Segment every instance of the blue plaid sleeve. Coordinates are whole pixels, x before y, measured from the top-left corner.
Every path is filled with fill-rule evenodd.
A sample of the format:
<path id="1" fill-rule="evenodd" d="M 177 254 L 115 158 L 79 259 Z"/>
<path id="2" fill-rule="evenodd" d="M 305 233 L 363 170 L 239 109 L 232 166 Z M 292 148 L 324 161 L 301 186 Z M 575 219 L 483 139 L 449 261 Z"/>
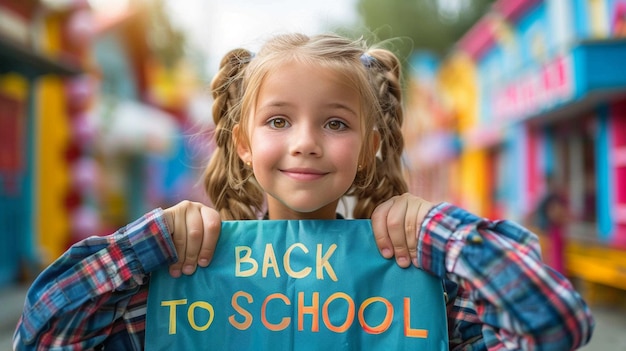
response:
<path id="1" fill-rule="evenodd" d="M 589 308 L 567 279 L 542 262 L 538 239 L 533 233 L 511 221 L 492 221 L 478 217 L 462 209 L 443 202 L 431 210 L 425 219 L 418 234 L 418 264 L 424 269 L 456 285 L 459 289 L 448 307 L 451 350 L 465 350 L 470 346 L 495 350 L 572 350 L 588 342 L 591 337 L 594 322 Z"/>
<path id="2" fill-rule="evenodd" d="M 175 249 L 162 217 L 162 210 L 156 209 L 111 235 L 103 237 L 90 237 L 74 245 L 40 274 L 31 286 L 27 294 L 23 313 L 18 323 L 14 338 L 14 348 L 18 350 L 34 350 L 51 349 L 62 346 L 66 349 L 91 349 L 102 343 L 115 331 L 120 329 L 115 323 L 123 323 L 128 306 L 137 306 L 136 296 L 143 296 L 138 293 L 148 281 L 148 273 L 158 267 L 176 261 Z"/>

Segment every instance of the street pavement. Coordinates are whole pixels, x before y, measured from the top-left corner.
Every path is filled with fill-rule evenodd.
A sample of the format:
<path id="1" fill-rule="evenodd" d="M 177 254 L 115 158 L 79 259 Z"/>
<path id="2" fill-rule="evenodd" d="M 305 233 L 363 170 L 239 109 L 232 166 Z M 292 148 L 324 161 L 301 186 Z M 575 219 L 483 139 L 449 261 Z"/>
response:
<path id="1" fill-rule="evenodd" d="M 12 345 L 11 343 L 13 332 L 22 310 L 26 292 L 28 287 L 27 285 L 14 285 L 0 289 L 0 351 L 8 351 L 12 350 Z"/>
<path id="2" fill-rule="evenodd" d="M 596 322 L 596 326 L 590 344 L 580 349 L 586 351 L 626 351 L 626 306 L 592 306 L 591 308 Z"/>
<path id="3" fill-rule="evenodd" d="M 626 351 L 626 306 L 592 306 L 592 311 L 596 321 L 596 328 L 591 342 L 586 346 L 580 349 L 584 351 Z M 12 350 L 11 341 L 15 325 L 21 312 L 27 287 L 22 285 L 16 285 L 0 289 L 0 351 L 8 351 Z"/>

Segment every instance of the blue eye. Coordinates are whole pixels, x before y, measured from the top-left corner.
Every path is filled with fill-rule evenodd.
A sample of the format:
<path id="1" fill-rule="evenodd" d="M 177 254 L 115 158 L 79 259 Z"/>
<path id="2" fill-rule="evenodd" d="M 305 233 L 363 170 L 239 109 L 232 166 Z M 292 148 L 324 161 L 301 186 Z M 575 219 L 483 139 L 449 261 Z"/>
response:
<path id="1" fill-rule="evenodd" d="M 331 129 L 332 130 L 342 130 L 347 128 L 347 126 L 344 122 L 337 120 L 331 120 L 326 124 L 327 128 Z"/>

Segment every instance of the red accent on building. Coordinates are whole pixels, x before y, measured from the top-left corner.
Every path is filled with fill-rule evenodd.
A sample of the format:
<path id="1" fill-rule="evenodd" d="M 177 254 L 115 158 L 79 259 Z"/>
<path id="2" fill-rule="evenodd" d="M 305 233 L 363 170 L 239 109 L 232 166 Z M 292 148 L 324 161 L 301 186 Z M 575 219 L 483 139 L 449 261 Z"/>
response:
<path id="1" fill-rule="evenodd" d="M 477 22 L 460 40 L 457 45 L 458 48 L 466 53 L 475 61 L 479 60 L 488 49 L 494 45 L 495 41 L 495 36 L 493 19 L 488 15 Z"/>
<path id="2" fill-rule="evenodd" d="M 488 14 L 480 19 L 458 42 L 457 47 L 468 54 L 475 61 L 480 59 L 484 53 L 494 45 L 495 41 L 495 24 L 494 15 L 499 16 L 510 22 L 515 22 L 532 7 L 540 3 L 543 0 L 500 0 L 494 3 L 491 14 Z"/>

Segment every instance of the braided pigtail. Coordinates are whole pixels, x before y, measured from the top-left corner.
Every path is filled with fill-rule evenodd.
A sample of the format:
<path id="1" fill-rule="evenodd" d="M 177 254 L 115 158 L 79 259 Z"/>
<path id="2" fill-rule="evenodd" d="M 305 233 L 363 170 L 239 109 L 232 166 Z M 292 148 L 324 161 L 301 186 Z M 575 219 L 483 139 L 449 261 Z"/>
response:
<path id="1" fill-rule="evenodd" d="M 245 166 L 238 156 L 233 135 L 233 129 L 240 119 L 243 90 L 243 71 L 253 57 L 249 51 L 242 49 L 235 49 L 226 54 L 221 61 L 219 71 L 215 76 L 211 84 L 211 89 L 214 100 L 212 110 L 215 125 L 214 138 L 216 148 L 212 155 L 203 177 L 206 191 L 208 196 L 220 214 L 223 220 L 248 219 L 255 219 L 263 204 L 263 192 L 253 180 L 251 169 Z"/>
<path id="2" fill-rule="evenodd" d="M 379 154 L 376 158 L 375 168 L 370 185 L 366 187 L 359 187 L 355 189 L 356 203 L 353 213 L 354 218 L 370 218 L 372 213 L 376 206 L 396 195 L 402 194 L 408 191 L 408 187 L 403 176 L 401 158 L 404 146 L 403 136 L 401 130 L 403 121 L 402 94 L 400 81 L 401 71 L 400 62 L 392 52 L 382 49 L 372 49 L 361 60 L 368 70 L 371 82 L 376 89 L 377 97 L 379 101 L 380 109 L 377 117 L 376 126 L 380 136 L 380 145 Z"/>

